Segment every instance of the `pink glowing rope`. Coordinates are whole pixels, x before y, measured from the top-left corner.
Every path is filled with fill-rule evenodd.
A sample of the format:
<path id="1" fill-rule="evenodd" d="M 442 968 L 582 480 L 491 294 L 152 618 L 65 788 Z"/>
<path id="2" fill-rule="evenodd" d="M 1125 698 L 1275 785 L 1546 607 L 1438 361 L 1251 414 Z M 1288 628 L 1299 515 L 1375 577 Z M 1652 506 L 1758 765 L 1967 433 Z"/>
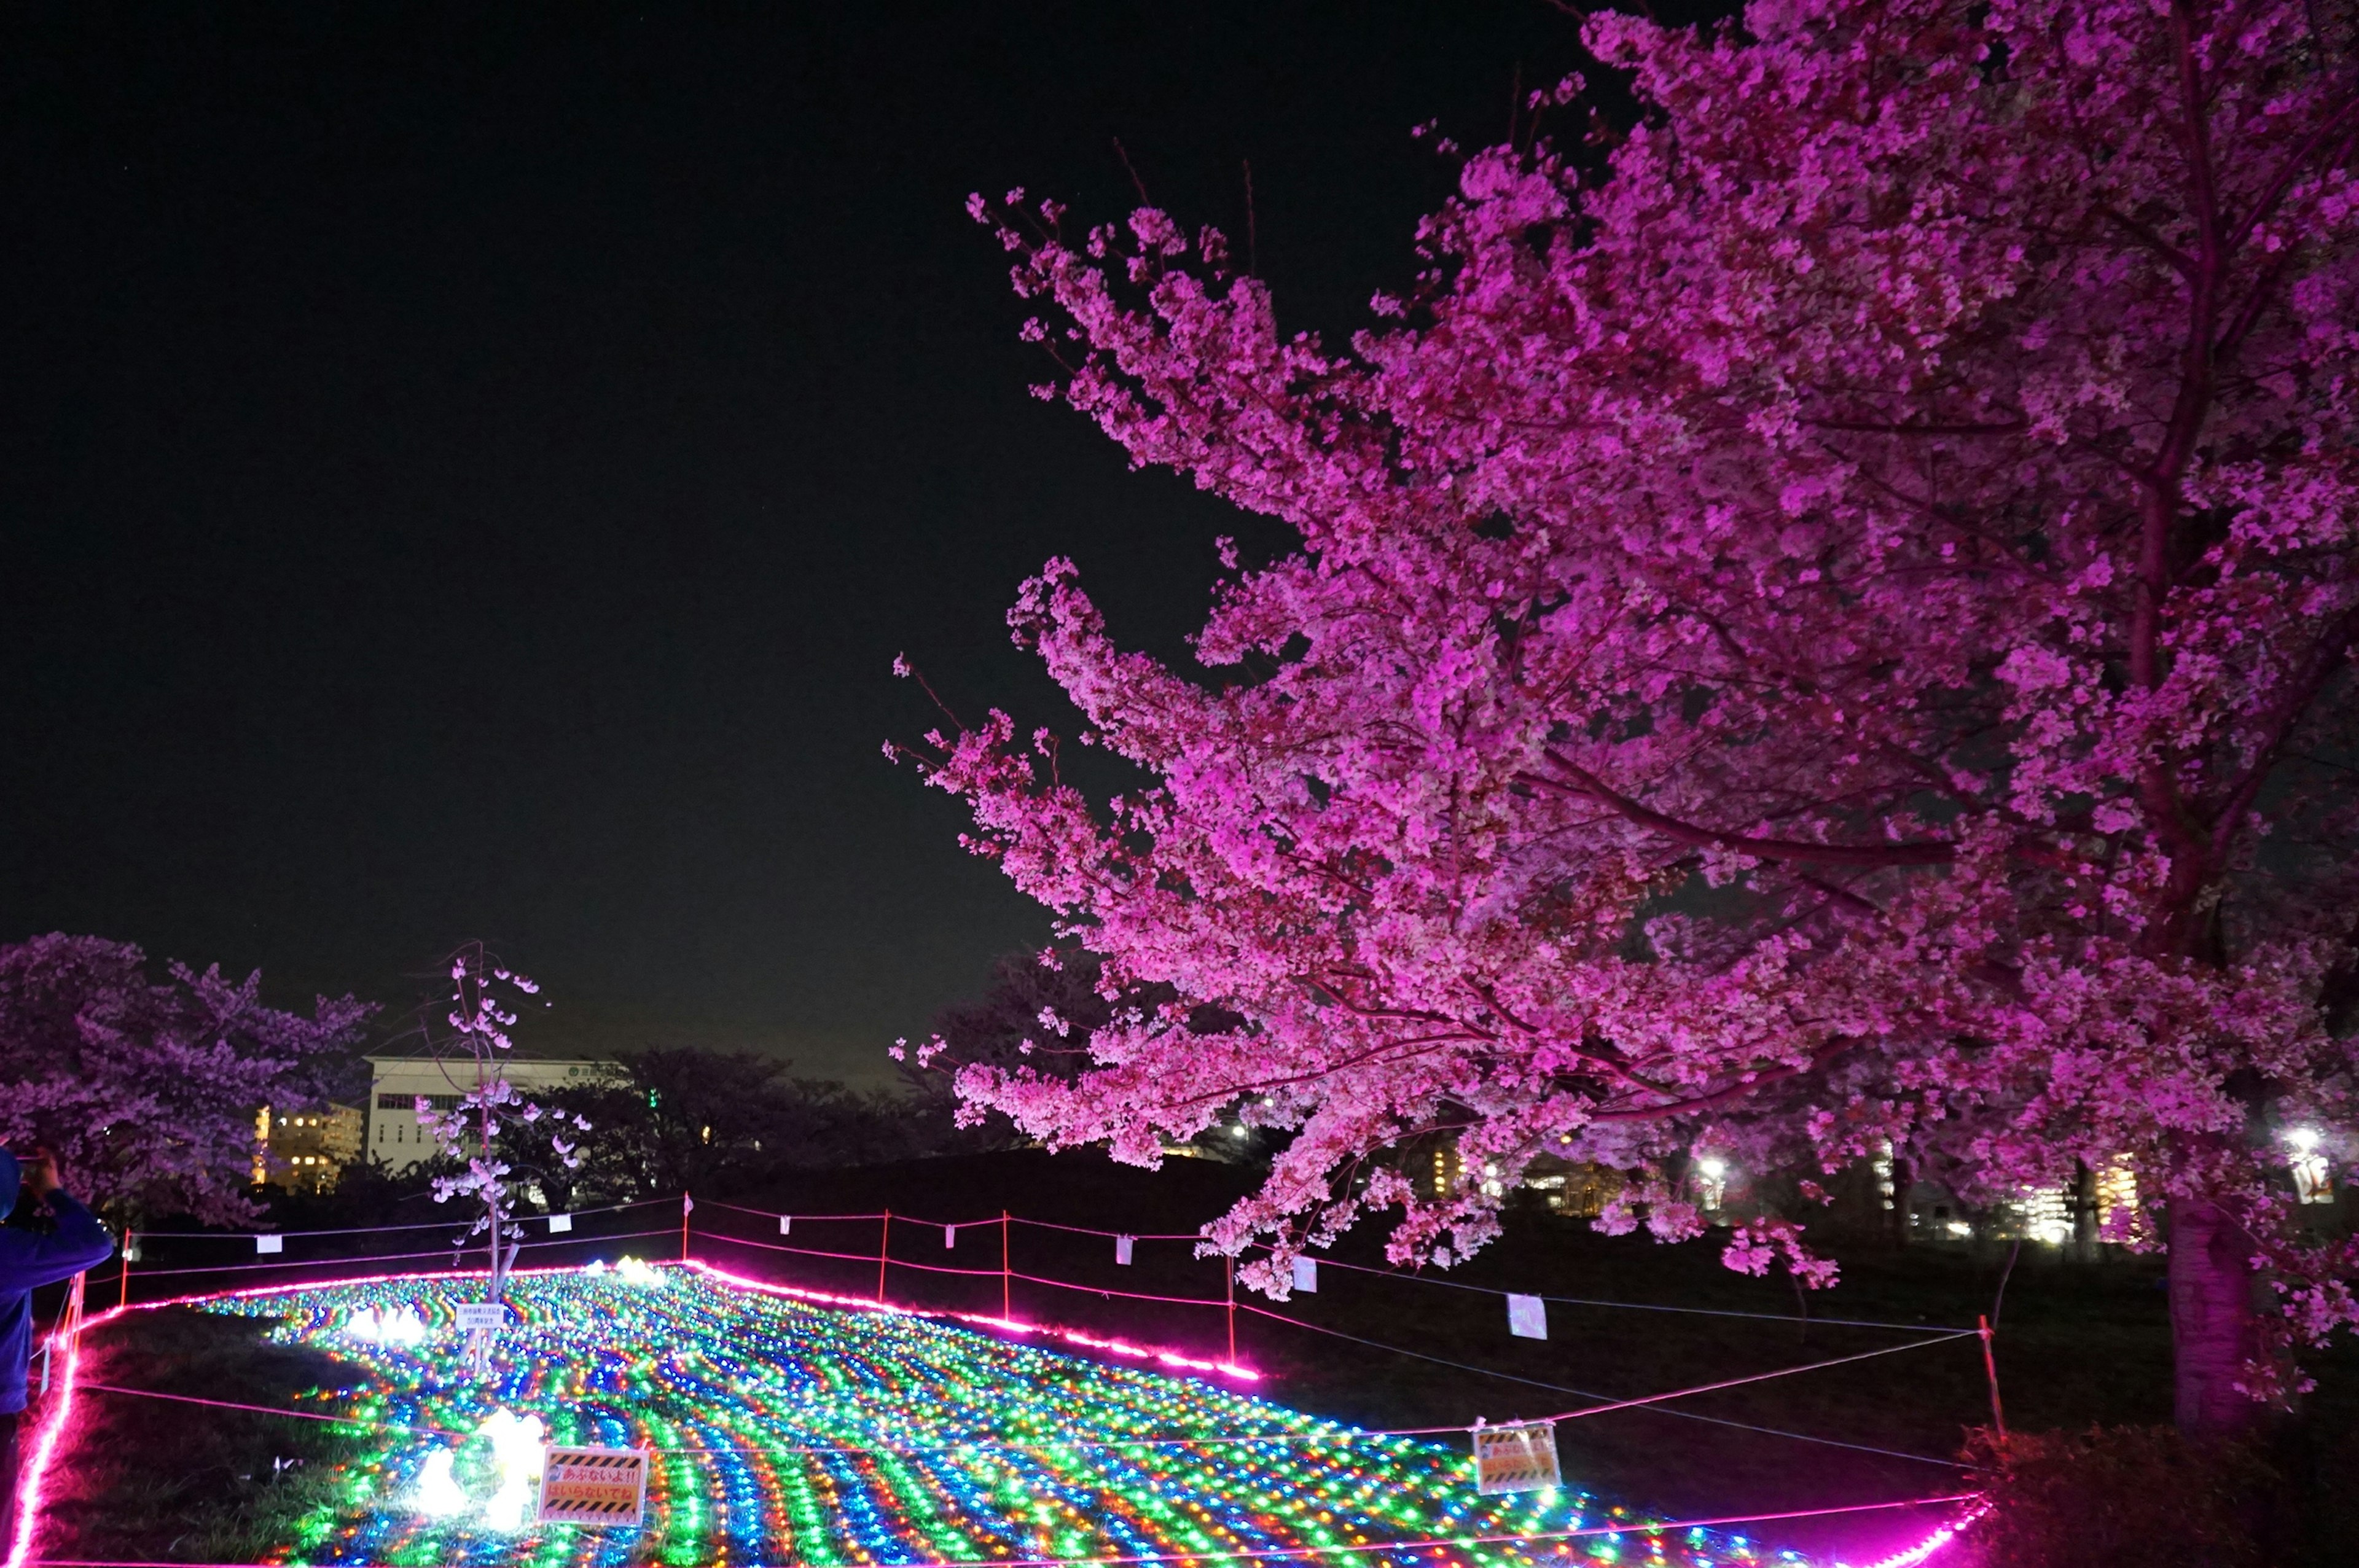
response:
<path id="1" fill-rule="evenodd" d="M 1936 1530 L 1923 1541 L 1913 1546 L 1868 1564 L 1864 1568 L 1914 1568 L 1929 1560 L 1973 1522 L 1989 1511 L 1989 1503 L 1976 1497 L 1969 1509 Z"/>
<path id="2" fill-rule="evenodd" d="M 43 1425 L 28 1464 L 21 1471 L 10 1546 L 5 1568 L 23 1568 L 32 1545 L 35 1523 L 39 1509 L 43 1480 L 71 1410 L 79 1365 L 79 1332 L 66 1338 L 64 1360 L 54 1411 Z"/>
<path id="3" fill-rule="evenodd" d="M 699 1259 L 669 1264 L 665 1267 L 686 1268 L 745 1289 L 842 1308 L 929 1319 L 954 1321 L 1015 1334 L 1039 1336 L 1132 1359 L 1151 1360 L 1162 1366 L 1191 1371 L 1214 1372 L 1247 1382 L 1259 1381 L 1261 1374 L 1248 1367 L 1188 1356 L 1179 1351 L 1091 1336 L 1081 1331 L 983 1314 L 937 1309 L 917 1309 L 756 1280 L 722 1270 Z"/>

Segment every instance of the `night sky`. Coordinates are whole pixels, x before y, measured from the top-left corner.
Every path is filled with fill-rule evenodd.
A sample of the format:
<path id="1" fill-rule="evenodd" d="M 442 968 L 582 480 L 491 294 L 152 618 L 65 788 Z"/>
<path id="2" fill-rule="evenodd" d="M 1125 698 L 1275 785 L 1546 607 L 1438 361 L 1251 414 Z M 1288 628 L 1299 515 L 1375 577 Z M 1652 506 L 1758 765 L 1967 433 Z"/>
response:
<path id="1" fill-rule="evenodd" d="M 1044 938 L 1046 916 L 956 845 L 959 807 L 878 754 L 933 722 L 921 695 L 888 672 L 905 649 L 956 708 L 1063 725 L 1070 710 L 1004 631 L 1016 585 L 1051 554 L 1073 555 L 1124 642 L 1172 654 L 1205 610 L 1214 537 L 1252 524 L 1170 474 L 1137 473 L 1081 416 L 1027 395 L 1049 367 L 1019 341 L 1004 256 L 962 211 L 966 193 L 1024 185 L 1103 220 L 1134 202 L 1116 137 L 1158 205 L 1242 236 L 1251 160 L 1259 261 L 1293 327 L 1361 326 L 1369 292 L 1408 280 L 1411 225 L 1449 177 L 1408 132 L 1427 118 L 1472 146 L 1505 134 L 1513 83 L 1550 81 L 1574 59 L 1573 23 L 1544 2 L 745 5 L 101 5 L 82 0 L 0 13 L 0 941 L 60 927 L 138 942 L 153 955 L 262 970 L 277 1000 L 352 989 L 407 1008 L 434 955 L 476 935 L 543 979 L 556 1004 L 526 1038 L 603 1050 L 668 1042 L 777 1052 L 825 1076 L 882 1076 L 884 1046 L 984 983 L 993 956 Z"/>

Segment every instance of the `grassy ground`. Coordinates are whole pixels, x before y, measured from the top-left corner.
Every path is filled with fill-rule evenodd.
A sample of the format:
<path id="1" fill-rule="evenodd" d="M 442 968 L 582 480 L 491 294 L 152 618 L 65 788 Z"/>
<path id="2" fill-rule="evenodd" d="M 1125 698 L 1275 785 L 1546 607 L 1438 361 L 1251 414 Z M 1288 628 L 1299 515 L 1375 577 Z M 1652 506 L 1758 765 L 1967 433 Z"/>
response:
<path id="1" fill-rule="evenodd" d="M 349 1430 L 324 1423 L 89 1391 L 81 1397 L 74 1424 L 52 1470 L 40 1548 L 43 1555 L 89 1561 L 247 1563 L 293 1539 L 295 1524 L 334 1487 L 333 1466 L 358 1450 Z M 87 1335 L 81 1368 L 83 1381 L 209 1398 L 284 1404 L 296 1393 L 340 1387 L 339 1366 L 324 1355 L 267 1343 L 265 1324 L 172 1307 L 130 1314 Z"/>
<path id="2" fill-rule="evenodd" d="M 1498 1296 L 1327 1269 L 1319 1292 L 1278 1305 L 1239 1294 L 1310 1327 L 1239 1313 L 1239 1354 L 1268 1375 L 1256 1391 L 1308 1411 L 1371 1425 L 1418 1426 L 1538 1415 L 1886 1346 L 1908 1336 L 1826 1322 L 1837 1317 L 1966 1327 L 1993 1308 L 2006 1255 L 1930 1249 L 1842 1251 L 1842 1286 L 1801 1298 L 1788 1279 L 1748 1280 L 1722 1268 L 1711 1242 L 1675 1248 L 1596 1235 L 1584 1224 L 1533 1212 L 1511 1217 L 1506 1238 L 1442 1280 L 1503 1289 L 1767 1315 L 1720 1317 L 1551 1303 L 1547 1342 L 1511 1338 Z M 1563 1422 L 1559 1434 L 1568 1473 L 1592 1489 L 1680 1516 L 1816 1507 L 1953 1490 L 1972 1476 L 1946 1466 L 1690 1419 L 1701 1416 L 1943 1460 L 1956 1456 L 1967 1430 L 1990 1421 L 1979 1343 L 1963 1339 L 1650 1408 Z M 897 1303 L 998 1312 L 1001 1210 L 1071 1224 L 1140 1233 L 1193 1230 L 1251 1184 L 1248 1172 L 1183 1160 L 1155 1174 L 1113 1165 L 1097 1154 L 1023 1152 L 817 1175 L 741 1198 L 752 1207 L 804 1215 L 784 1239 L 773 1221 L 699 1201 L 695 1254 L 753 1275 L 868 1296 L 877 1288 L 875 1222 L 822 1222 L 809 1216 L 894 1209 L 888 1292 Z M 234 1561 L 304 1507 L 305 1489 L 339 1451 L 333 1428 L 97 1396 L 66 1468 L 85 1474 L 60 1506 L 75 1557 Z M 2158 1260 L 2126 1259 L 2084 1266 L 2027 1248 L 2007 1281 L 1995 1349 L 2009 1425 L 2030 1432 L 2169 1420 L 2169 1327 Z M 1134 1302 L 1101 1290 L 1220 1299 L 1222 1269 L 1183 1242 L 1140 1242 L 1134 1266 L 1116 1267 L 1107 1239 L 1017 1227 L 1010 1249 L 1016 1271 L 1085 1282 L 1078 1292 L 1016 1282 L 1017 1315 L 1223 1354 L 1227 1314 L 1214 1307 Z M 134 1314 L 99 1334 L 92 1378 L 265 1402 L 336 1380 L 332 1364 L 259 1344 L 245 1325 L 175 1313 Z M 2359 1429 L 2359 1360 L 2347 1352 L 2325 1361 L 2302 1430 L 2327 1438 Z M 1853 1551 L 1898 1526 L 1765 1526 L 1762 1537 L 1811 1549 Z M 832 1261 L 730 1244 L 730 1236 L 866 1256 Z M 1328 1257 L 1379 1264 L 1380 1234 L 1370 1230 Z M 940 1222 L 980 1224 L 945 1249 Z M 983 1277 L 927 1273 L 918 1264 L 984 1270 Z M 673 1256 L 677 1244 L 638 1242 L 639 1256 Z"/>
<path id="3" fill-rule="evenodd" d="M 1439 1358 L 1428 1361 L 1241 1312 L 1240 1355 L 1271 1376 L 1260 1391 L 1297 1407 L 1375 1426 L 1426 1425 L 1551 1414 L 1600 1397 L 1628 1398 L 1892 1346 L 1908 1336 L 1829 1325 L 1828 1317 L 1968 1327 L 1999 1305 L 1995 1356 L 2009 1426 L 2029 1432 L 2170 1421 L 2169 1325 L 2159 1259 L 2069 1263 L 2046 1248 L 2026 1247 L 2009 1271 L 2007 1250 L 1836 1249 L 1844 1269 L 1837 1289 L 1800 1295 L 1788 1278 L 1748 1279 L 1724 1269 L 1711 1240 L 1678 1247 L 1596 1234 L 1583 1222 L 1532 1212 L 1511 1215 L 1506 1236 L 1465 1266 L 1431 1278 L 1496 1289 L 1770 1314 L 1767 1319 L 1550 1305 L 1548 1342 L 1511 1338 L 1499 1296 L 1327 1269 L 1318 1292 L 1278 1306 L 1241 1292 L 1241 1299 L 1322 1328 Z M 1699 1421 L 1697 1415 L 1947 1460 L 1992 1416 L 1979 1342 L 1970 1337 L 1711 1395 L 1561 1423 L 1558 1438 L 1568 1472 L 1601 1492 L 1686 1516 L 1819 1507 L 1972 1488 L 1970 1472 Z M 1107 1229 L 1185 1230 L 1219 1212 L 1250 1180 L 1238 1168 L 1176 1160 L 1157 1174 L 1114 1166 L 1096 1154 L 1030 1152 L 826 1175 L 747 1199 L 767 1208 L 821 1213 L 890 1207 L 939 1221 L 990 1220 L 1003 1208 Z M 1121 1290 L 1219 1297 L 1220 1270 L 1183 1243 L 1140 1244 L 1133 1268 L 1115 1268 L 1104 1239 L 1016 1228 L 1015 1268 Z M 1018 1284 L 1017 1314 L 1217 1352 L 1223 1348 L 1223 1314 Z M 867 1294 L 875 1289 L 875 1267 L 763 1254 L 698 1238 L 698 1251 L 757 1272 Z M 2324 1361 L 2303 1428 L 2328 1436 L 2359 1427 L 2359 1357 L 2347 1350 Z M 896 1300 L 996 1310 L 997 1281 L 962 1281 L 896 1266 L 888 1285 Z M 995 1227 L 944 1253 L 939 1230 L 895 1222 L 896 1261 L 996 1265 Z M 1763 1535 L 1815 1550 L 1855 1551 L 1873 1527 L 1784 1525 Z M 797 1226 L 795 1241 L 874 1252 L 877 1227 Z M 1379 1266 L 1381 1232 L 1372 1227 L 1325 1257 Z M 699 1224 L 775 1241 L 757 1220 L 699 1207 Z"/>

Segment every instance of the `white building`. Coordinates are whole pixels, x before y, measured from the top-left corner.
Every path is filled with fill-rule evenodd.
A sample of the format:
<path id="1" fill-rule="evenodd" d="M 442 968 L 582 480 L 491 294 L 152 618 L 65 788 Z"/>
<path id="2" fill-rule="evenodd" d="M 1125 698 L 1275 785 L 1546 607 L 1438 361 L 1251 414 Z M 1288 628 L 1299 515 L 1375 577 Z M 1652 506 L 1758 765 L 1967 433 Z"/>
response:
<path id="1" fill-rule="evenodd" d="M 472 1057 L 436 1057 L 422 1050 L 367 1056 L 373 1074 L 365 1145 L 366 1155 L 381 1159 L 397 1174 L 431 1157 L 435 1145 L 418 1121 L 415 1104 L 422 1096 L 437 1112 L 455 1109 L 462 1097 L 475 1087 L 477 1066 Z M 595 1085 L 614 1073 L 614 1064 L 602 1059 L 551 1055 L 520 1049 L 502 1054 L 490 1066 L 496 1075 L 528 1096 L 535 1090 Z"/>

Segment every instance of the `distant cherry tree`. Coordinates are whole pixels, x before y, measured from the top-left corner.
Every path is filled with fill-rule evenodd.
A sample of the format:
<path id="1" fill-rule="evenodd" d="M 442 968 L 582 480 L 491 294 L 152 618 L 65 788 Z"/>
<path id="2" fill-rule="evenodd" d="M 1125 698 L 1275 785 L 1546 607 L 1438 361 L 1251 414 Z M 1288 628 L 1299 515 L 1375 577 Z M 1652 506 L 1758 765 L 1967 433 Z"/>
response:
<path id="1" fill-rule="evenodd" d="M 326 1072 L 349 1057 L 374 1008 L 353 999 L 319 999 L 310 1018 L 263 1004 L 258 972 L 232 982 L 213 965 L 201 973 L 175 961 L 158 980 L 138 946 L 92 936 L 52 934 L 0 947 L 0 1140 L 19 1152 L 43 1143 L 59 1154 L 78 1195 L 121 1219 L 184 1214 L 210 1223 L 240 1224 L 262 1212 L 250 1196 L 260 1110 L 314 1108 L 327 1098 Z"/>
<path id="2" fill-rule="evenodd" d="M 424 1029 L 425 1044 L 457 1095 L 451 1108 L 438 1111 L 428 1096 L 417 1097 L 414 1108 L 421 1130 L 459 1170 L 430 1178 L 436 1203 L 468 1197 L 480 1205 L 462 1238 L 484 1236 L 490 1259 L 491 1299 L 500 1300 L 512 1253 L 518 1243 L 515 1217 L 516 1173 L 503 1151 L 503 1131 L 515 1126 L 544 1131 L 555 1162 L 570 1171 L 581 1163 L 577 1140 L 592 1124 L 579 1114 L 550 1108 L 524 1095 L 506 1076 L 505 1063 L 515 1045 L 509 1033 L 519 1018 L 510 1008 L 539 994 L 538 982 L 500 964 L 480 942 L 469 942 L 446 960 L 451 997 L 439 1027 L 429 1019 Z"/>
<path id="3" fill-rule="evenodd" d="M 1053 202 L 973 203 L 1005 240 L 1068 399 L 1131 453 L 1299 531 L 1299 553 L 1230 570 L 1187 675 L 1115 645 L 1066 561 L 1026 585 L 1010 621 L 1086 717 L 1079 738 L 1144 769 L 1147 785 L 1106 804 L 1059 780 L 1054 738 L 1002 716 L 928 738 L 928 777 L 973 805 L 972 840 L 1103 961 L 1104 990 L 1166 983 L 1177 999 L 1101 1024 L 1080 1076 L 977 1063 L 960 1091 L 1051 1142 L 1103 1141 L 1137 1162 L 1227 1115 L 1293 1131 L 1265 1187 L 1211 1229 L 1221 1250 L 1270 1243 L 1247 1277 L 1282 1292 L 1289 1256 L 1387 1206 L 1397 1262 L 1448 1265 L 1496 1234 L 1496 1189 L 1419 1192 L 1383 1152 L 1438 1133 L 1509 1182 L 1543 1152 L 1643 1173 L 1603 1223 L 1680 1239 L 1702 1227 L 1674 1175 L 1699 1147 L 1749 1166 L 1840 1166 L 1886 1150 L 1986 1203 L 2116 1167 L 2136 1183 L 2116 1234 L 2168 1241 L 2182 1425 L 2221 1431 L 2299 1386 L 2288 1352 L 2352 1324 L 2359 1250 L 2295 1226 L 2281 1135 L 2300 1124 L 2348 1143 L 2355 1127 L 2354 700 L 2359 512 L 2359 95 L 2350 9 L 2277 0 L 1761 0 L 1735 25 L 1697 32 L 1600 13 L 1582 38 L 1641 106 L 1620 129 L 1591 113 L 1580 77 L 1532 100 L 1579 131 L 1464 156 L 1457 195 L 1419 229 L 1425 271 L 1344 349 L 1279 330 L 1265 284 L 1156 209 L 1069 239 Z M 1728 1262 L 1832 1279 L 1788 1220 L 1736 1228 Z M 1207 1003 L 1245 1021 L 1209 1034 L 1184 1026 Z"/>

